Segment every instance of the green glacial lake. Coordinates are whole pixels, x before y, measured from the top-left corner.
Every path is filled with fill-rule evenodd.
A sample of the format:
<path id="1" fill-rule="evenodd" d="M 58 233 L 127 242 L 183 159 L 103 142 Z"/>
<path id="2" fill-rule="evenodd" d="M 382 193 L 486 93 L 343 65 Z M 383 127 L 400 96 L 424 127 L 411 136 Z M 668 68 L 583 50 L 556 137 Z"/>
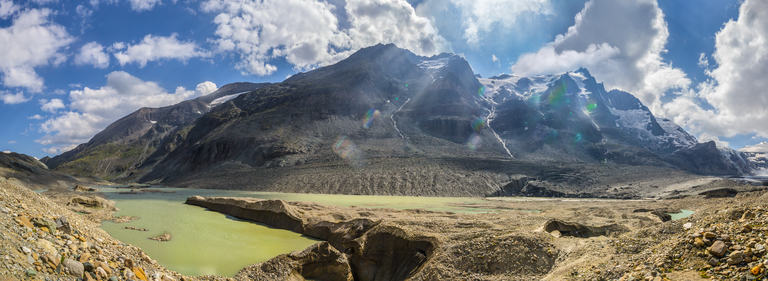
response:
<path id="1" fill-rule="evenodd" d="M 669 216 L 670 214 L 672 220 L 677 220 L 688 217 L 694 213 L 694 211 L 688 210 L 681 210 L 681 212 L 679 213 L 669 213 Z"/>
<path id="2" fill-rule="evenodd" d="M 302 250 L 320 240 L 285 230 L 272 228 L 264 225 L 238 219 L 200 207 L 183 204 L 187 197 L 195 195 L 206 196 L 226 196 L 249 197 L 265 199 L 280 199 L 292 201 L 309 201 L 341 206 L 355 206 L 373 208 L 413 209 L 417 208 L 440 211 L 467 212 L 487 212 L 492 210 L 450 206 L 459 203 L 473 204 L 483 202 L 482 198 L 465 198 L 382 196 L 329 195 L 239 191 L 161 188 L 165 191 L 175 191 L 175 193 L 157 193 L 123 194 L 117 193 L 130 190 L 105 187 L 100 187 L 100 191 L 105 192 L 121 211 L 117 212 L 114 216 L 133 216 L 141 218 L 132 222 L 117 224 L 105 220 L 101 227 L 119 241 L 137 246 L 160 264 L 171 270 L 184 274 L 195 276 L 211 274 L 234 277 L 240 269 L 248 265 L 265 261 L 275 256 L 297 250 Z M 166 232 L 172 235 L 171 241 L 161 242 L 148 239 L 148 237 L 158 236 Z M 122 228 L 127 226 L 150 229 L 146 232 Z"/>

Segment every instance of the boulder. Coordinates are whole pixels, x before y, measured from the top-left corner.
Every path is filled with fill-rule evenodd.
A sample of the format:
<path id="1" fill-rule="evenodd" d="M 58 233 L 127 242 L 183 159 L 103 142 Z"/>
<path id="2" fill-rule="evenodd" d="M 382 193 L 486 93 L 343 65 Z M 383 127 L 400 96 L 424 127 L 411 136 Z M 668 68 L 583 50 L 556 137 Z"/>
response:
<path id="1" fill-rule="evenodd" d="M 57 224 L 52 220 L 45 218 L 40 217 L 38 218 L 33 218 L 32 222 L 33 222 L 35 226 L 40 227 L 45 227 L 49 229 L 52 234 L 55 234 L 57 228 Z"/>
<path id="2" fill-rule="evenodd" d="M 718 257 L 722 258 L 725 254 L 726 250 L 727 250 L 726 245 L 723 241 L 717 240 L 719 241 L 716 241 L 708 248 L 709 252 Z"/>
<path id="3" fill-rule="evenodd" d="M 65 259 L 62 264 L 64 268 L 68 271 L 70 275 L 80 278 L 83 278 L 84 271 L 84 267 L 83 264 L 77 261 L 70 259 Z"/>
<path id="4" fill-rule="evenodd" d="M 55 221 L 56 225 L 56 229 L 61 231 L 65 233 L 66 234 L 71 234 L 72 230 L 71 226 L 66 217 L 63 216 L 58 218 Z"/>

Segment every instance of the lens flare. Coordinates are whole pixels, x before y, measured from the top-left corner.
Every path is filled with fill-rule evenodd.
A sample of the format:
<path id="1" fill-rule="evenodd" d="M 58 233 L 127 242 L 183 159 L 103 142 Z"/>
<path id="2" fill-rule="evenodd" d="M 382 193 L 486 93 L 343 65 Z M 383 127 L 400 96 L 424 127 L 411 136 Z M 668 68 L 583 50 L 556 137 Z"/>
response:
<path id="1" fill-rule="evenodd" d="M 577 133 L 574 138 L 575 143 L 576 142 L 580 142 L 583 138 L 582 134 L 581 133 Z"/>
<path id="2" fill-rule="evenodd" d="M 368 129 L 372 126 L 374 121 L 380 117 L 381 115 L 380 111 L 375 109 L 369 109 L 364 116 L 363 120 L 363 124 L 364 128 Z"/>
<path id="3" fill-rule="evenodd" d="M 467 144 L 467 145 L 469 149 L 475 151 L 481 147 L 483 142 L 481 138 L 478 134 L 474 133 L 473 134 L 472 133 L 468 139 Z"/>
<path id="4" fill-rule="evenodd" d="M 475 132 L 480 132 L 486 125 L 485 121 L 483 119 L 477 118 L 472 124 L 472 128 L 473 128 Z"/>
<path id="5" fill-rule="evenodd" d="M 587 111 L 591 113 L 592 112 L 597 108 L 597 104 L 595 102 L 589 101 L 591 102 L 587 104 L 586 109 Z"/>
<path id="6" fill-rule="evenodd" d="M 333 151 L 343 159 L 349 163 L 355 165 L 359 164 L 360 153 L 355 144 L 344 135 L 339 135 L 336 139 L 333 146 Z"/>
<path id="7" fill-rule="evenodd" d="M 483 97 L 484 97 L 486 89 L 484 86 L 481 86 L 478 90 L 478 96 Z"/>

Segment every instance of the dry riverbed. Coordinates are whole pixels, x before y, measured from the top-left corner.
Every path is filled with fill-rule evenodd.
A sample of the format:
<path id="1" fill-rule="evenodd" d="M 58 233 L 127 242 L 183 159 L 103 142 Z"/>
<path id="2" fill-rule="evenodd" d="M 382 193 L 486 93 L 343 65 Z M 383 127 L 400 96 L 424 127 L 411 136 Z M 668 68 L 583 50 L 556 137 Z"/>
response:
<path id="1" fill-rule="evenodd" d="M 278 256 L 269 261 L 245 267 L 234 279 L 245 280 L 302 280 L 308 276 L 322 280 L 382 280 L 386 278 L 424 280 L 700 280 L 704 278 L 758 280 L 765 275 L 765 251 L 768 221 L 768 195 L 759 190 L 739 192 L 735 197 L 705 199 L 703 195 L 669 200 L 516 199 L 502 198 L 471 206 L 498 212 L 469 214 L 417 210 L 401 210 L 330 206 L 315 203 L 253 200 L 250 204 L 262 204 L 266 210 L 283 210 L 289 218 L 252 217 L 275 227 L 284 228 L 327 239 L 305 250 Z M 0 280 L 70 280 L 80 277 L 102 280 L 225 280 L 229 278 L 213 276 L 189 277 L 165 269 L 136 247 L 115 240 L 98 227 L 101 220 L 111 219 L 112 208 L 108 200 L 98 200 L 95 195 L 76 195 L 91 199 L 82 204 L 72 204 L 72 195 L 66 192 L 41 195 L 19 185 L 0 179 L 0 276 Z M 676 212 L 682 209 L 696 211 L 691 217 L 675 221 L 665 221 L 665 213 Z M 83 204 L 100 204 L 101 207 L 84 207 Z M 676 185 L 675 190 L 687 191 Z"/>

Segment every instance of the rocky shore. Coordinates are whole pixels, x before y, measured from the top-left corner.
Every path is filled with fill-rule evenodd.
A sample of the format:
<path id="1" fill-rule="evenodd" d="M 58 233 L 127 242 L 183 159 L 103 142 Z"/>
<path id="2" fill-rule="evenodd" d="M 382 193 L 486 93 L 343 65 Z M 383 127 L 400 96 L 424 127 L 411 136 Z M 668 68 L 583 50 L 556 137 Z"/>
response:
<path id="1" fill-rule="evenodd" d="M 194 277 L 184 276 L 166 269 L 158 264 L 137 247 L 120 242 L 99 228 L 101 214 L 79 214 L 49 198 L 19 185 L 0 179 L 0 280 L 158 280 L 162 281 L 175 280 L 225 280 L 229 278 L 212 276 Z M 102 211 L 108 213 L 112 213 L 107 209 Z"/>
<path id="2" fill-rule="evenodd" d="M 331 206 L 314 203 L 235 198 L 213 198 L 193 197 L 187 202 L 224 213 L 301 233 L 324 240 L 304 250 L 281 255 L 262 263 L 247 266 L 233 278 L 217 276 L 186 276 L 167 270 L 138 248 L 115 240 L 98 227 L 102 220 L 127 221 L 141 218 L 131 217 L 113 217 L 113 204 L 96 192 L 53 189 L 40 194 L 14 182 L 0 179 L 0 280 L 206 280 L 587 280 L 742 280 L 764 280 L 766 275 L 766 246 L 768 242 L 768 196 L 764 190 L 742 189 L 732 197 L 716 198 L 705 195 L 693 195 L 680 199 L 650 200 L 597 200 L 593 199 L 491 198 L 484 203 L 464 206 L 490 211 L 487 213 L 459 213 L 419 210 L 402 210 Z M 691 217 L 672 222 L 667 214 L 678 212 L 682 209 L 696 211 Z M 101 204 L 90 206 L 72 202 L 74 197 Z M 690 189 L 702 189 L 694 185 Z"/>

